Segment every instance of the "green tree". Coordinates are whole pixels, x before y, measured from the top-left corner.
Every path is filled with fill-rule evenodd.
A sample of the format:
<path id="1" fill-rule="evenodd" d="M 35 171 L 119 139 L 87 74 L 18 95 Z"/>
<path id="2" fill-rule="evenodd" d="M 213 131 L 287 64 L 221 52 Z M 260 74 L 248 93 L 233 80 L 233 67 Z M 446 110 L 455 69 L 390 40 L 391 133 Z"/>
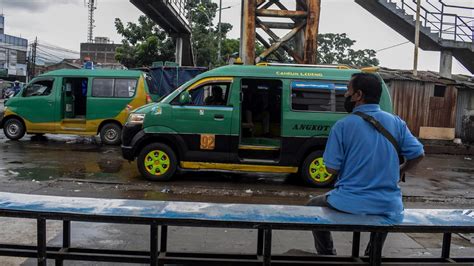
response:
<path id="1" fill-rule="evenodd" d="M 371 49 L 355 50 L 351 48 L 357 41 L 351 39 L 344 33 L 340 34 L 328 33 L 326 34 L 318 34 L 318 44 L 317 59 L 319 64 L 344 64 L 356 66 L 379 66 L 379 61 L 376 57 L 376 51 Z"/>
<path id="2" fill-rule="evenodd" d="M 129 22 L 128 22 L 126 27 L 119 18 L 115 18 L 115 25 L 117 32 L 123 36 L 122 45 L 116 49 L 116 54 L 115 58 L 126 67 L 131 68 L 145 66 L 150 66 L 155 61 L 173 61 L 175 50 L 173 40 L 167 35 L 165 31 L 160 28 L 150 19 L 143 15 L 138 18 L 138 24 Z"/>
<path id="3" fill-rule="evenodd" d="M 202 0 L 200 1 L 188 1 L 187 8 L 189 10 L 188 17 L 192 31 L 192 35 L 193 41 L 192 45 L 196 64 L 200 66 L 214 66 L 223 64 L 228 56 L 233 53 L 227 50 L 230 47 L 235 48 L 233 44 L 238 40 L 226 38 L 227 33 L 234 27 L 228 23 L 221 23 L 221 60 L 217 59 L 218 49 L 219 32 L 218 27 L 220 26 L 213 23 L 218 11 L 218 5 L 210 0 Z"/>
<path id="4" fill-rule="evenodd" d="M 175 54 L 175 41 L 163 30 L 155 23 L 150 19 L 144 16 L 140 16 L 137 24 L 130 22 L 125 26 L 119 18 L 115 18 L 115 26 L 118 33 L 123 36 L 122 46 L 116 49 L 116 59 L 124 65 L 130 67 L 150 66 L 154 61 L 174 61 Z M 235 44 L 239 40 L 227 39 L 226 34 L 232 29 L 232 25 L 228 23 L 221 23 L 221 32 L 222 56 L 221 60 L 217 60 L 218 38 L 219 33 L 218 25 L 214 25 L 213 21 L 216 16 L 218 5 L 210 0 L 204 0 L 200 1 L 187 1 L 188 18 L 192 32 L 192 46 L 196 65 L 201 66 L 216 66 L 224 63 L 226 58 L 232 54 L 239 51 Z"/>

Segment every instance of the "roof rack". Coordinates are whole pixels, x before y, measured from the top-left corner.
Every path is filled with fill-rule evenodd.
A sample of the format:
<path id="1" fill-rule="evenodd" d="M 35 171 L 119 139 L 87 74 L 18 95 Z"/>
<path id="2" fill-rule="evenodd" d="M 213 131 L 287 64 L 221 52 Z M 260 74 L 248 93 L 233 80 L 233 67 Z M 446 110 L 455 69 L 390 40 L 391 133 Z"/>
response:
<path id="1" fill-rule="evenodd" d="M 374 67 L 366 67 L 359 69 L 363 72 L 368 73 L 375 73 L 379 71 L 380 67 L 372 66 Z"/>
<path id="2" fill-rule="evenodd" d="M 311 64 L 302 64 L 282 63 L 275 63 L 261 62 L 263 63 L 258 63 L 257 66 L 280 66 L 295 67 L 299 67 L 318 68 L 323 68 L 342 69 L 353 69 L 347 65 L 339 65 L 319 64 L 315 65 Z"/>

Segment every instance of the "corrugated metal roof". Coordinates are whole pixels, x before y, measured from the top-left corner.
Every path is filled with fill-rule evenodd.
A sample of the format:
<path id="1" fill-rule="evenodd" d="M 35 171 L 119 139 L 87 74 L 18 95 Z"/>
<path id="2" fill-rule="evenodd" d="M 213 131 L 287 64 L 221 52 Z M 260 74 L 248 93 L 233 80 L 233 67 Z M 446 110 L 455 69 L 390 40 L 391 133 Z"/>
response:
<path id="1" fill-rule="evenodd" d="M 382 77 L 386 81 L 394 80 L 417 81 L 439 83 L 450 85 L 454 85 L 457 87 L 461 87 L 465 88 L 474 89 L 474 77 L 465 75 L 452 75 L 452 79 L 445 78 L 440 76 L 438 72 L 430 71 L 418 71 L 418 76 L 414 77 L 412 70 L 402 70 L 385 68 L 381 67 L 378 72 Z"/>

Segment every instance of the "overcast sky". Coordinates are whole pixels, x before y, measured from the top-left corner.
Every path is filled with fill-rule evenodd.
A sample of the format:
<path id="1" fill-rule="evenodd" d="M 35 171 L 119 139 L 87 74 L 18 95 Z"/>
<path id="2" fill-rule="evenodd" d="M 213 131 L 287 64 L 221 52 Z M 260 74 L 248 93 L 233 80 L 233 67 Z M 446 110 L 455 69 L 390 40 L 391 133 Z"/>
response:
<path id="1" fill-rule="evenodd" d="M 88 13 L 83 0 L 0 0 L 0 10 L 5 16 L 5 34 L 21 36 L 31 41 L 37 36 L 40 41 L 77 51 L 79 51 L 79 43 L 87 41 L 87 29 Z M 378 50 L 408 41 L 406 39 L 366 11 L 352 0 L 322 0 L 322 5 L 320 27 L 320 33 L 347 33 L 350 38 L 356 40 L 355 49 L 371 49 Z M 116 33 L 113 20 L 117 17 L 126 22 L 130 21 L 136 22 L 141 12 L 127 0 L 98 0 L 98 7 L 95 13 L 95 23 L 94 36 L 105 36 L 110 38 L 118 44 L 122 38 Z M 378 52 L 377 57 L 381 62 L 381 66 L 392 68 L 411 69 L 413 65 L 413 43 L 408 43 L 394 48 Z M 240 34 L 240 0 L 223 0 L 223 7 L 232 6 L 232 8 L 223 10 L 222 21 L 235 25 L 229 37 L 238 38 Z M 439 52 L 420 52 L 419 69 L 439 71 Z M 466 74 L 470 73 L 455 59 L 453 65 L 453 72 Z M 446 1 L 455 4 L 474 7 L 474 0 L 448 0 Z"/>

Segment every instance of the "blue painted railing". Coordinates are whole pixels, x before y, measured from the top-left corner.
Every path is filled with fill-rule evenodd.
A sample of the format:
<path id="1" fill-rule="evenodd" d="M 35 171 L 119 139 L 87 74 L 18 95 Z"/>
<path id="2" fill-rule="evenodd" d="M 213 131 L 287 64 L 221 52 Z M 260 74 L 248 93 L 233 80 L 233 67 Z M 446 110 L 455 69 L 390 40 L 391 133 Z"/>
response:
<path id="1" fill-rule="evenodd" d="M 428 262 L 433 263 L 453 263 L 457 262 L 474 263 L 474 258 L 454 258 L 450 256 L 451 233 L 474 233 L 474 209 L 456 210 L 441 209 L 437 210 L 415 209 L 408 209 L 403 214 L 391 217 L 372 215 L 355 215 L 339 212 L 326 208 L 302 206 L 237 204 L 224 204 L 189 202 L 175 202 L 132 200 L 62 197 L 7 193 L 0 192 L 0 217 L 14 217 L 37 220 L 37 246 L 31 246 L 8 243 L 0 244 L 0 256 L 12 256 L 37 258 L 39 265 L 47 265 L 47 259 L 54 259 L 57 265 L 62 265 L 64 260 L 103 261 L 137 263 L 148 263 L 152 265 L 162 265 L 166 263 L 182 263 L 208 265 L 221 265 L 227 263 L 234 263 L 252 265 L 269 265 L 273 262 L 292 264 L 309 264 L 323 261 L 334 264 L 362 264 L 379 265 L 383 262 L 395 262 L 399 264 Z M 167 252 L 168 226 L 179 226 L 256 229 L 257 250 L 255 254 L 220 254 Z M 71 235 L 71 221 L 135 224 L 150 225 L 150 251 L 78 248 L 73 246 Z M 272 230 L 327 230 L 353 232 L 352 251 L 351 256 L 305 256 L 271 255 Z M 443 244 L 440 257 L 430 258 L 381 258 L 383 232 L 404 232 L 443 233 Z M 63 246 L 49 246 L 46 241 L 46 220 L 63 220 Z M 360 257 L 360 232 L 374 232 L 374 244 L 369 257 Z"/>

